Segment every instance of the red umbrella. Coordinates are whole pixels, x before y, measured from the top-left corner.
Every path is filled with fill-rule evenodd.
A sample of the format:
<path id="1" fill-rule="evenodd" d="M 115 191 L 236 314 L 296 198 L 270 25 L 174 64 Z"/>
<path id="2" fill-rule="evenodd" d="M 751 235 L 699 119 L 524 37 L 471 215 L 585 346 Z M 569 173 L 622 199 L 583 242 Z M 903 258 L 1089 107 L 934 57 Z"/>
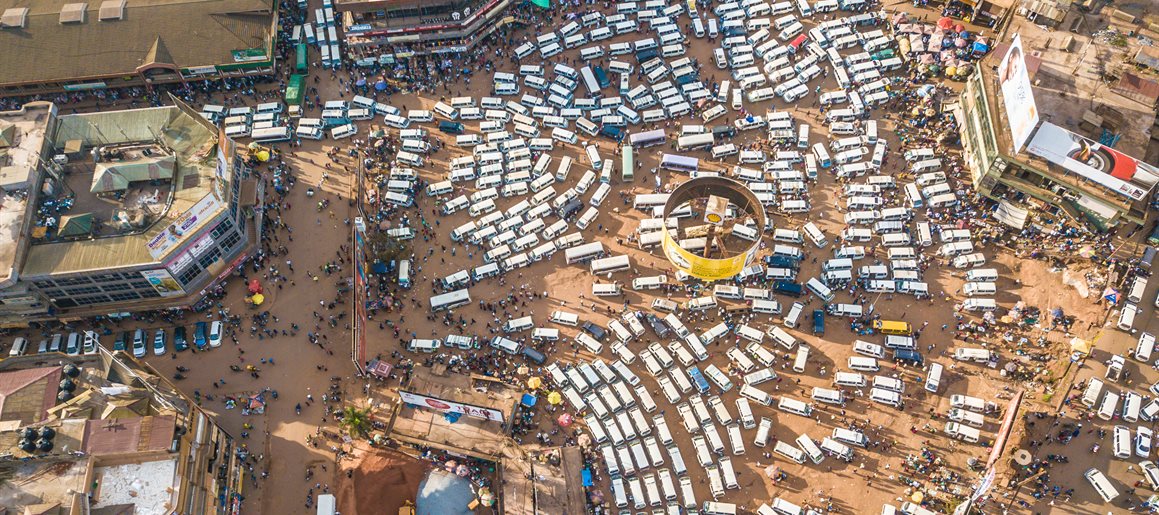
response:
<path id="1" fill-rule="evenodd" d="M 966 30 L 965 29 L 964 25 L 960 23 L 954 25 L 954 32 L 959 34 Z"/>
<path id="2" fill-rule="evenodd" d="M 249 293 L 253 294 L 262 293 L 262 287 L 259 282 L 256 278 L 251 280 L 249 283 L 248 288 Z"/>
<path id="3" fill-rule="evenodd" d="M 574 419 L 571 414 L 565 413 L 559 416 L 557 420 L 558 424 L 563 427 L 568 427 L 573 423 Z"/>
<path id="4" fill-rule="evenodd" d="M 940 29 L 944 30 L 948 30 L 954 26 L 954 22 L 951 18 L 947 17 L 942 17 L 937 21 L 937 25 Z"/>

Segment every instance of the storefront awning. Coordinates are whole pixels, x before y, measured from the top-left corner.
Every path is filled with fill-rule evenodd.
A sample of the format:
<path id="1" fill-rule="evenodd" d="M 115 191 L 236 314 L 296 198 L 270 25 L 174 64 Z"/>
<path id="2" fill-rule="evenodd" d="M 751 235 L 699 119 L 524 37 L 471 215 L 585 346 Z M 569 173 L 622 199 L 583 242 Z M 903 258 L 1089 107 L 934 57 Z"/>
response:
<path id="1" fill-rule="evenodd" d="M 1023 229 L 1026 223 L 1029 212 L 1026 208 L 1016 206 L 1006 200 L 1001 200 L 995 212 L 995 218 L 999 221 L 1011 227 L 1018 229 Z"/>

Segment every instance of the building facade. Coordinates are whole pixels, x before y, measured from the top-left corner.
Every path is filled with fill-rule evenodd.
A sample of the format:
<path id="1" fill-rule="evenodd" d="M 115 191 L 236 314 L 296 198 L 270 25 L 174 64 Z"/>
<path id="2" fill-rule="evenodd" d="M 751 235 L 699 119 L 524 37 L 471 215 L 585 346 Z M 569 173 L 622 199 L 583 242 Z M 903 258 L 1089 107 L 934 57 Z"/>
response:
<path id="1" fill-rule="evenodd" d="M 55 317 L 76 317 L 125 311 L 191 306 L 204 297 L 205 290 L 237 269 L 258 248 L 263 220 L 261 210 L 262 185 L 247 164 L 248 150 L 239 147 L 215 126 L 183 104 L 178 106 L 64 116 L 25 109 L 24 114 L 45 118 L 43 143 L 29 163 L 30 186 L 18 193 L 27 196 L 27 206 L 66 204 L 71 207 L 59 214 L 30 208 L 13 242 L 1 241 L 17 248 L 8 280 L 0 280 L 0 316 L 9 323 Z M 153 160 L 142 163 L 130 150 L 144 147 Z M 100 173 L 125 180 L 104 188 Z M 167 167 L 169 175 L 157 179 L 156 169 Z M 140 180 L 130 176 L 136 169 L 147 175 Z M 96 157 L 100 153 L 119 157 Z"/>
<path id="2" fill-rule="evenodd" d="M 1030 208 L 1045 208 L 1051 215 L 1061 215 L 1099 232 L 1125 222 L 1144 224 L 1149 198 L 1133 199 L 1074 173 L 1061 166 L 1028 152 L 1015 152 L 1007 123 L 998 107 L 1001 103 L 996 74 L 986 66 L 979 66 L 967 81 L 956 108 L 965 160 L 976 192 L 995 201 L 1016 200 Z"/>
<path id="3" fill-rule="evenodd" d="M 270 0 L 193 0 L 184 2 L 105 0 L 98 3 L 73 3 L 69 0 L 43 0 L 35 2 L 0 0 L 0 47 L 21 49 L 0 53 L 0 96 L 20 96 L 59 92 L 74 92 L 195 81 L 273 73 L 278 19 L 277 3 Z"/>
<path id="4" fill-rule="evenodd" d="M 436 0 L 432 1 L 354 0 L 340 0 L 335 3 L 335 9 L 349 15 L 351 22 L 344 30 L 347 44 L 354 48 L 387 45 L 403 46 L 388 54 L 389 58 L 400 59 L 416 55 L 464 52 L 495 30 L 514 22 L 515 18 L 504 13 L 514 0 Z"/>

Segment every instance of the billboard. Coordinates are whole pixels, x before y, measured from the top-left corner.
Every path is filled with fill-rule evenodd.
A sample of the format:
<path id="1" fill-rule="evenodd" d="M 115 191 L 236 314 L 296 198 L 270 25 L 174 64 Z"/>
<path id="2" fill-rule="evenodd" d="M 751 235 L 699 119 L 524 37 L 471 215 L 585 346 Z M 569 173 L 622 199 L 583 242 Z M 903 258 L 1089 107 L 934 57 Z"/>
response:
<path id="1" fill-rule="evenodd" d="M 1141 162 L 1120 152 L 1062 128 L 1049 122 L 1043 122 L 1028 146 L 1028 151 L 1068 170 L 1118 193 L 1135 200 L 1143 199 L 1159 179 L 1159 169 Z"/>
<path id="2" fill-rule="evenodd" d="M 726 279 L 736 276 L 748 265 L 760 246 L 756 244 L 752 245 L 747 251 L 727 258 L 715 259 L 702 257 L 682 248 L 667 229 L 665 229 L 662 244 L 663 251 L 671 263 L 685 272 L 697 278 L 707 281 Z"/>
<path id="3" fill-rule="evenodd" d="M 189 210 L 181 215 L 172 223 L 167 225 L 154 237 L 145 244 L 154 259 L 161 259 L 169 250 L 183 242 L 188 235 L 209 220 L 216 211 L 225 206 L 218 197 L 218 191 L 211 191 Z"/>
<path id="4" fill-rule="evenodd" d="M 1021 151 L 1039 120 L 1039 116 L 1032 92 L 1025 61 L 1025 56 L 1021 43 L 1020 36 L 1016 35 L 1010 47 L 997 68 L 1007 119 L 1009 124 L 1015 152 Z"/>
<path id="5" fill-rule="evenodd" d="M 474 406 L 451 401 L 434 398 L 419 394 L 400 390 L 400 394 L 402 401 L 406 403 L 436 410 L 442 412 L 451 412 L 464 414 L 472 417 L 485 419 L 491 421 L 504 422 L 505 418 L 501 411 L 493 409 Z"/>
<path id="6" fill-rule="evenodd" d="M 173 277 L 168 270 L 162 269 L 153 269 L 139 272 L 145 280 L 146 279 L 156 292 L 163 298 L 186 295 L 186 293 L 181 286 Z"/>

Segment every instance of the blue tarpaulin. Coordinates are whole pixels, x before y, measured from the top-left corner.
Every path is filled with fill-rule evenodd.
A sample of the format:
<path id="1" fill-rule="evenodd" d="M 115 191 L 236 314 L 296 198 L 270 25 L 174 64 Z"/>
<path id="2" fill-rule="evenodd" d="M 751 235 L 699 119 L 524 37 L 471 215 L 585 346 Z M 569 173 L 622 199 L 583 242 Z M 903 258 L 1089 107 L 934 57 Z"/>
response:
<path id="1" fill-rule="evenodd" d="M 461 413 L 453 412 L 448 412 L 444 414 L 444 418 L 450 423 L 456 423 L 462 415 Z"/>
<path id="2" fill-rule="evenodd" d="M 990 47 L 986 43 L 980 42 L 974 42 L 973 47 L 973 51 L 977 53 L 984 53 L 988 51 Z"/>
<path id="3" fill-rule="evenodd" d="M 383 262 L 379 261 L 372 264 L 372 271 L 377 274 L 384 274 L 388 272 L 387 265 Z"/>
<path id="4" fill-rule="evenodd" d="M 584 468 L 581 472 L 582 483 L 584 487 L 589 487 L 593 486 L 592 475 L 590 469 Z"/>
<path id="5" fill-rule="evenodd" d="M 525 406 L 531 407 L 535 406 L 537 401 L 537 397 L 533 395 L 529 394 L 523 394 L 521 404 Z"/>

